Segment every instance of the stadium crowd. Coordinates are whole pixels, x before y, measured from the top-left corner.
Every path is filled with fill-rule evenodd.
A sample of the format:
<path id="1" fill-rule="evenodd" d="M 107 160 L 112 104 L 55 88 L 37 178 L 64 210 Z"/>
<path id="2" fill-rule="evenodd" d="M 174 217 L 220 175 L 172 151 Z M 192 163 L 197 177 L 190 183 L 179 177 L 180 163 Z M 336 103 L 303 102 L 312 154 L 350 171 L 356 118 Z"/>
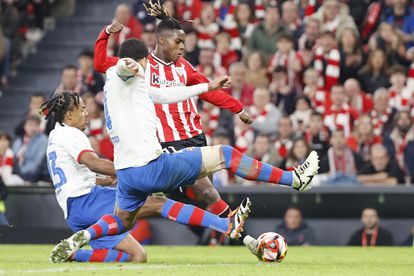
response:
<path id="1" fill-rule="evenodd" d="M 244 104 L 246 112 L 255 119 L 251 126 L 244 124 L 227 111 L 200 101 L 199 111 L 209 144 L 229 144 L 257 159 L 288 170 L 301 163 L 311 150 L 316 150 L 321 158 L 320 174 L 315 182 L 321 185 L 392 185 L 413 183 L 414 179 L 414 8 L 411 0 L 358 1 L 354 0 L 288 0 L 284 1 L 258 0 L 254 1 L 232 0 L 203 1 L 199 0 L 165 1 L 171 15 L 184 23 L 186 35 L 185 56 L 195 68 L 209 78 L 229 73 L 234 84 L 227 92 Z M 106 131 L 102 105 L 104 77 L 93 69 L 93 51 L 86 49 L 79 55 L 76 66 L 69 64 L 62 69 L 61 82 L 55 91 L 45 91 L 32 95 L 26 117 L 16 128 L 13 141 L 10 134 L 0 132 L 0 174 L 5 185 L 27 185 L 41 180 L 49 181 L 44 153 L 50 126 L 36 114 L 41 103 L 55 93 L 72 90 L 82 95 L 89 115 L 87 134 L 96 153 L 113 160 L 112 145 Z M 33 30 L 42 30 L 42 21 L 52 1 L 10 1 L 2 1 L 2 25 L 5 49 L 7 44 L 20 43 Z M 120 33 L 111 36 L 107 54 L 116 55 L 119 44 L 131 37 L 143 39 L 151 51 L 155 46 L 155 22 L 143 8 L 143 0 L 139 0 L 132 7 L 122 3 L 116 8 L 114 19 L 125 26 Z M 223 171 L 214 175 L 214 185 L 221 186 L 238 184 L 253 185 Z M 5 85 L 10 64 L 20 54 L 4 51 L 1 73 Z M 12 16 L 18 12 L 18 20 L 6 20 L 6 16 Z M 18 47 L 10 48 L 21 53 Z"/>

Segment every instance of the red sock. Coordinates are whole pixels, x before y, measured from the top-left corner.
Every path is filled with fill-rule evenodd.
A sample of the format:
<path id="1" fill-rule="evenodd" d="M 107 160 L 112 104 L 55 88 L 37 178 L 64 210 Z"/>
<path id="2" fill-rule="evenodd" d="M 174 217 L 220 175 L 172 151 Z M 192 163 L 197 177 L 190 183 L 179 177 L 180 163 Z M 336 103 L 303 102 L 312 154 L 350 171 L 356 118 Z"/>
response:
<path id="1" fill-rule="evenodd" d="M 212 204 L 207 207 L 207 211 L 211 212 L 212 213 L 221 217 L 227 217 L 230 212 L 230 208 L 229 206 L 224 200 L 220 199 L 218 201 Z"/>

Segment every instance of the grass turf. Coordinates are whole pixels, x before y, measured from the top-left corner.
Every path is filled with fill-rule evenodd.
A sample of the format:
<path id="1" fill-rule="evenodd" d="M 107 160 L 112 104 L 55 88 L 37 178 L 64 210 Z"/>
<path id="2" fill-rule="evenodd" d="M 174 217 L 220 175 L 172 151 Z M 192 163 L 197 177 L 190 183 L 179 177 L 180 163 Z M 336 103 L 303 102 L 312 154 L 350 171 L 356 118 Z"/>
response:
<path id="1" fill-rule="evenodd" d="M 53 245 L 0 245 L 0 275 L 23 275 L 27 274 L 44 275 L 54 275 L 60 273 L 67 275 L 166 275 L 190 275 L 194 276 L 237 275 L 325 275 L 414 275 L 414 248 L 387 247 L 379 248 L 321 247 L 290 247 L 286 258 L 281 264 L 273 264 L 261 263 L 243 247 L 200 247 L 150 246 L 146 247 L 149 258 L 148 264 L 80 263 L 50 264 L 47 260 Z"/>

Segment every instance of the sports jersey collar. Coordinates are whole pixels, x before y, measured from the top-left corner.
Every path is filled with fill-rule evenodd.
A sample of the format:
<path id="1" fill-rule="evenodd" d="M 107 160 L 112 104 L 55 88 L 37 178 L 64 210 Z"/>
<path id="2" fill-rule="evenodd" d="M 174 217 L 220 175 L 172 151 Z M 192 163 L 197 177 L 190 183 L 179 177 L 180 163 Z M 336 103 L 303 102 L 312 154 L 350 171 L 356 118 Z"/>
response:
<path id="1" fill-rule="evenodd" d="M 164 65 L 165 66 L 170 66 L 174 63 L 172 62 L 167 63 L 159 58 L 155 55 L 155 51 L 153 51 L 152 53 L 151 51 L 151 56 L 158 62 Z"/>

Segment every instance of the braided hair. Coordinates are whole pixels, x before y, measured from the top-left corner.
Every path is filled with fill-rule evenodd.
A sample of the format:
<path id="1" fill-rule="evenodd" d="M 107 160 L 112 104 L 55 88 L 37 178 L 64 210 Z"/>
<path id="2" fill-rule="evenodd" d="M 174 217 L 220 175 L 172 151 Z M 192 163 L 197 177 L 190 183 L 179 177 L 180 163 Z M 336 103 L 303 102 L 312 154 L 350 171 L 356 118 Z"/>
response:
<path id="1" fill-rule="evenodd" d="M 157 2 L 152 2 L 155 0 L 149 0 L 148 3 L 144 3 L 144 6 L 150 16 L 160 20 L 160 21 L 157 26 L 156 32 L 159 34 L 165 30 L 182 30 L 182 27 L 180 22 L 174 18 L 170 16 L 165 6 L 166 5 L 161 5 L 160 0 L 157 0 Z"/>
<path id="2" fill-rule="evenodd" d="M 80 98 L 77 93 L 69 92 L 64 92 L 56 94 L 51 100 L 45 102 L 41 105 L 39 113 L 45 117 L 47 121 L 51 120 L 52 128 L 57 122 L 62 125 L 64 120 L 64 117 L 67 112 L 79 107 L 80 102 Z"/>

